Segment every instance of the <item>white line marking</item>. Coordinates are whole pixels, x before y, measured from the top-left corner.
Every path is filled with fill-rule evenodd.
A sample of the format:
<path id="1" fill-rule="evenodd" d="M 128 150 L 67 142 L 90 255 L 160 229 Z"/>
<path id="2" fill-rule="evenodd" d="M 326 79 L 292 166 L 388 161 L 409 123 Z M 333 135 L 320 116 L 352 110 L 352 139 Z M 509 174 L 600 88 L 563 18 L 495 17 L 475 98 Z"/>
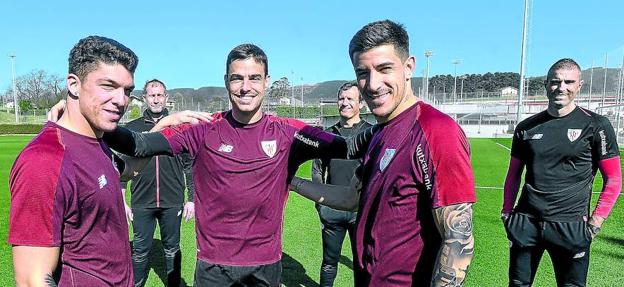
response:
<path id="1" fill-rule="evenodd" d="M 492 189 L 501 190 L 504 188 L 500 187 L 496 187 L 482 186 L 476 186 L 477 189 Z"/>
<path id="2" fill-rule="evenodd" d="M 496 144 L 500 146 L 509 151 L 511 151 L 511 149 L 506 146 L 496 142 Z"/>
<path id="3" fill-rule="evenodd" d="M 501 187 L 497 187 L 485 186 L 477 186 L 474 188 L 479 189 L 485 189 L 498 190 L 502 190 L 505 188 Z M 599 194 L 602 192 L 591 192 L 594 194 Z M 624 194 L 624 193 L 621 193 L 620 196 L 623 196 Z"/>

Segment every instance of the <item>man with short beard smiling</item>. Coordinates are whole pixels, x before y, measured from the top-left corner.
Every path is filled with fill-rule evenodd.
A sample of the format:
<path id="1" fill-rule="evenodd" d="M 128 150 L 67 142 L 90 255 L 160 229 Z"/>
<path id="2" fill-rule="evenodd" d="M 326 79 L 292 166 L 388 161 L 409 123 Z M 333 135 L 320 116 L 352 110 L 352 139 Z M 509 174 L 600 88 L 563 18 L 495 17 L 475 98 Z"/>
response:
<path id="1" fill-rule="evenodd" d="M 363 165 L 363 185 L 358 212 L 354 266 L 356 286 L 458 286 L 464 283 L 474 251 L 474 238 L 472 234 L 472 205 L 476 200 L 474 189 L 474 178 L 470 164 L 468 142 L 462 130 L 454 120 L 416 97 L 411 88 L 412 73 L 415 68 L 415 58 L 409 54 L 409 41 L 407 32 L 402 25 L 387 20 L 368 23 L 354 35 L 349 46 L 349 54 L 356 76 L 358 86 L 369 108 L 379 123 L 379 128 L 370 143 Z"/>
<path id="2" fill-rule="evenodd" d="M 288 186 L 301 163 L 314 158 L 344 158 L 361 156 L 373 131 L 367 129 L 349 140 L 306 125 L 299 121 L 265 114 L 262 110 L 262 101 L 270 81 L 267 56 L 257 45 L 243 44 L 232 49 L 226 59 L 224 81 L 232 106 L 232 110 L 216 115 L 213 122 L 167 128 L 158 133 L 131 133 L 122 127 L 107 136 L 107 140 L 115 150 L 134 156 L 189 153 L 194 159 L 193 172 L 195 187 L 197 250 L 194 286 L 279 286 L 281 277 L 282 229 L 284 210 L 289 191 Z M 158 130 L 178 122 L 175 116 L 169 116 L 160 121 L 153 130 Z"/>
<path id="3" fill-rule="evenodd" d="M 544 83 L 548 99 L 548 109 L 521 121 L 514 131 L 509 168 L 504 188 L 504 201 L 501 215 L 510 244 L 509 286 L 531 286 L 544 251 L 549 252 L 553 265 L 558 286 L 585 286 L 589 265 L 590 245 L 615 204 L 621 190 L 621 172 L 619 151 L 615 133 L 608 119 L 589 110 L 577 106 L 575 100 L 582 87 L 581 68 L 573 59 L 565 58 L 557 61 L 550 68 Z M 593 214 L 589 214 L 594 177 L 598 168 L 603 176 L 604 184 Z M 525 181 L 520 198 L 515 205 L 520 184 L 520 178 L 526 166 Z"/>
<path id="4" fill-rule="evenodd" d="M 158 221 L 165 260 L 165 269 L 168 286 L 179 286 L 181 281 L 181 270 L 180 229 L 182 216 L 187 220 L 194 218 L 194 186 L 191 172 L 192 160 L 186 153 L 173 157 L 164 155 L 153 157 L 141 172 L 131 182 L 131 211 L 126 205 L 126 215 L 133 225 L 133 263 L 135 287 L 144 286 L 147 280 L 149 269 L 149 256 L 152 245 L 154 232 Z M 146 132 L 152 129 L 158 122 L 169 114 L 166 104 L 169 98 L 165 84 L 156 78 L 146 82 L 143 89 L 143 100 L 147 107 L 142 116 L 126 124 L 126 128 L 139 132 Z M 188 188 L 188 200 L 185 204 L 184 190 Z M 122 182 L 122 189 L 127 185 Z"/>
<path id="5" fill-rule="evenodd" d="M 69 70 L 66 80 L 68 93 L 65 111 L 57 123 L 47 122 L 41 131 L 20 153 L 13 166 L 10 177 L 11 202 L 8 241 L 12 246 L 16 286 L 75 286 L 132 286 L 132 270 L 128 237 L 128 226 L 125 221 L 123 197 L 121 193 L 120 178 L 128 178 L 136 171 L 131 162 L 124 163 L 113 153 L 102 139 L 103 133 L 114 130 L 127 107 L 129 95 L 134 88 L 134 74 L 139 58 L 128 48 L 113 39 L 97 36 L 90 36 L 80 40 L 72 49 L 69 55 Z"/>
<path id="6" fill-rule="evenodd" d="M 339 210 L 323 205 L 317 202 L 315 206 L 318 212 L 321 223 L 322 233 L 323 258 L 320 273 L 320 287 L 333 286 L 336 275 L 343 242 L 348 231 L 353 252 L 354 249 L 355 224 L 357 213 L 353 211 Z M 355 134 L 364 129 L 371 127 L 371 124 L 360 119 L 360 110 L 363 106 L 362 98 L 354 80 L 341 85 L 337 93 L 337 103 L 340 116 L 339 122 L 326 129 L 326 131 L 343 136 L 349 136 Z M 355 160 L 335 159 L 327 160 L 315 159 L 312 166 L 312 182 L 321 184 L 325 183 L 350 187 L 352 178 L 361 164 L 361 160 Z"/>

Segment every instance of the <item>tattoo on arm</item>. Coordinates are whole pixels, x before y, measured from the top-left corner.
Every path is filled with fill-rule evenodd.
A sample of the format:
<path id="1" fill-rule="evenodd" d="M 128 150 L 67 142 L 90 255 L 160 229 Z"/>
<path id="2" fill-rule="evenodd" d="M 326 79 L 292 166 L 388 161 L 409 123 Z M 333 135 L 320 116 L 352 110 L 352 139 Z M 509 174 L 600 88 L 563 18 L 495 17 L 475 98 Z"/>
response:
<path id="1" fill-rule="evenodd" d="M 48 273 L 44 275 L 44 282 L 46 287 L 57 287 L 57 284 L 54 279 L 51 273 Z"/>
<path id="2" fill-rule="evenodd" d="M 462 286 L 474 253 L 474 239 L 472 231 L 472 203 L 465 203 L 449 206 L 441 207 L 434 210 L 434 219 L 442 238 L 442 245 L 437 258 L 434 270 L 431 286 Z"/>

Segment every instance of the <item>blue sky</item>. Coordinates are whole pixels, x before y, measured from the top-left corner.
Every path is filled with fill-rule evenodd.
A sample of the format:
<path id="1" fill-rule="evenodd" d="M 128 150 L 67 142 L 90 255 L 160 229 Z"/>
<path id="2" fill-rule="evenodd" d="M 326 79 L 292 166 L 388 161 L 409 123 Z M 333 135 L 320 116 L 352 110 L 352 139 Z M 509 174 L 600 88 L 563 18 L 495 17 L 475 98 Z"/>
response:
<path id="1" fill-rule="evenodd" d="M 417 58 L 416 76 L 422 76 L 425 65 L 424 51 L 432 50 L 430 75 L 454 73 L 453 59 L 463 59 L 457 67 L 458 74 L 509 71 L 519 72 L 523 10 L 524 0 L 425 1 L 226 1 L 62 1 L 4 0 L 0 5 L 0 94 L 11 85 L 11 67 L 8 55 L 15 53 L 17 76 L 39 69 L 64 77 L 67 72 L 67 58 L 69 50 L 80 38 L 90 35 L 100 35 L 116 39 L 139 54 L 140 63 L 135 75 L 137 87 L 150 78 L 160 78 L 171 88 L 213 86 L 223 86 L 224 61 L 229 50 L 240 43 L 251 42 L 263 48 L 269 56 L 269 72 L 275 81 L 284 75 L 294 80 L 295 84 L 355 78 L 347 52 L 348 43 L 355 32 L 368 22 L 383 19 L 391 19 L 404 24 L 410 36 L 410 50 Z M 604 53 L 609 52 L 610 67 L 621 65 L 624 46 L 623 18 L 624 1 L 539 0 L 531 2 L 527 65 L 527 75 L 542 75 L 555 60 L 564 57 L 573 57 L 586 69 L 594 61 L 598 67 L 604 65 Z"/>

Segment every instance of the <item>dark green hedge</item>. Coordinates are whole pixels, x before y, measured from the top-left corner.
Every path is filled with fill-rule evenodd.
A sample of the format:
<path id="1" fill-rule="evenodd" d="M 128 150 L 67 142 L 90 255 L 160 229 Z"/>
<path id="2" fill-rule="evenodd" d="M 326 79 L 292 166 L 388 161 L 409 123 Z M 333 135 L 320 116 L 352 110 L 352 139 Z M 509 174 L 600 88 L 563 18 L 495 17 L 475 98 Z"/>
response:
<path id="1" fill-rule="evenodd" d="M 0 134 L 36 134 L 42 129 L 43 125 L 44 124 L 0 124 Z"/>

